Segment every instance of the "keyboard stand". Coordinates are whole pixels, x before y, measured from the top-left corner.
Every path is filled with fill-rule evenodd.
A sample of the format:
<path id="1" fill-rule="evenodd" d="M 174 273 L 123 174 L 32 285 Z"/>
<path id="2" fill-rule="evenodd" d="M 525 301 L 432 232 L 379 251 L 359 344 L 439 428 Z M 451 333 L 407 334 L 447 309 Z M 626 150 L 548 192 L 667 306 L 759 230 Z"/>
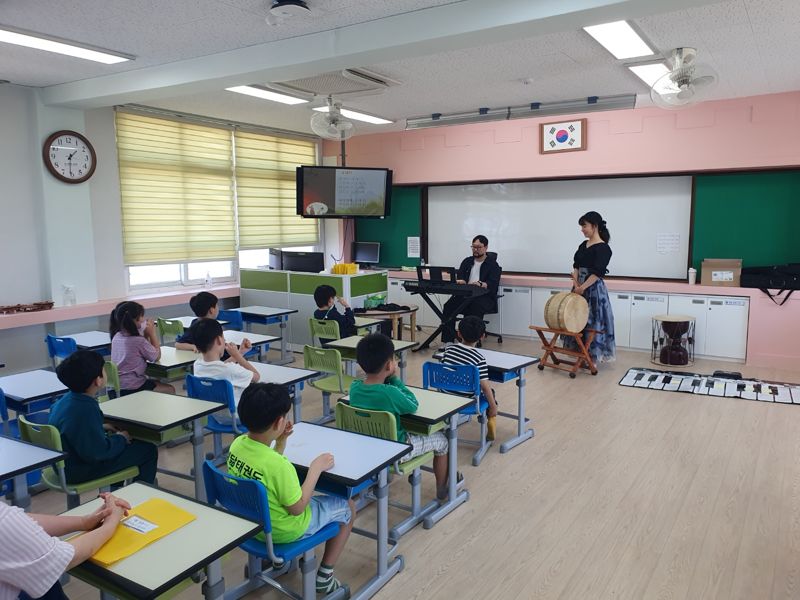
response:
<path id="1" fill-rule="evenodd" d="M 442 311 L 429 297 L 428 293 L 422 291 L 417 292 L 434 312 L 440 320 L 440 324 L 432 334 L 421 344 L 412 350 L 412 352 L 417 352 L 421 350 L 429 348 L 430 345 L 442 331 L 444 325 L 456 321 L 457 317 L 469 304 L 475 296 L 465 296 L 458 308 L 453 314 L 452 318 L 446 320 Z"/>

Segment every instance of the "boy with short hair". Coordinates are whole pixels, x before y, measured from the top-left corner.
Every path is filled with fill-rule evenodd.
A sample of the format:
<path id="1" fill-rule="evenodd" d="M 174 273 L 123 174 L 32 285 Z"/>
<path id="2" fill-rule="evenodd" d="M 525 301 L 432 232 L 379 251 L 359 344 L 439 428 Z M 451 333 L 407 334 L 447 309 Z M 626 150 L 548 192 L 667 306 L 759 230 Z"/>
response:
<path id="1" fill-rule="evenodd" d="M 198 377 L 206 377 L 230 381 L 233 387 L 235 401 L 237 405 L 244 389 L 252 383 L 260 381 L 260 374 L 250 362 L 245 359 L 236 344 L 225 342 L 222 326 L 216 319 L 202 318 L 194 322 L 190 329 L 191 334 L 198 351 L 203 355 L 194 362 L 194 375 Z M 231 424 L 231 415 L 217 413 L 213 417 L 222 424 Z M 231 358 L 227 363 L 222 360 L 223 355 L 227 351 Z"/>
<path id="2" fill-rule="evenodd" d="M 314 313 L 313 317 L 318 320 L 335 320 L 339 325 L 340 338 L 345 338 L 356 334 L 355 323 L 355 317 L 352 310 L 346 300 L 337 296 L 337 292 L 332 286 L 326 285 L 319 285 L 314 292 L 314 298 L 318 308 Z M 344 308 L 344 314 L 340 313 L 335 306 L 336 301 Z M 321 339 L 320 342 L 323 345 L 331 341 L 327 339 Z"/>
<path id="3" fill-rule="evenodd" d="M 219 313 L 218 302 L 217 296 L 209 292 L 202 291 L 191 298 L 189 303 L 192 310 L 197 318 L 192 322 L 192 326 L 200 318 L 216 319 Z M 183 335 L 179 336 L 175 342 L 175 347 L 181 350 L 198 351 L 193 338 L 190 327 L 185 330 Z"/>
<path id="4" fill-rule="evenodd" d="M 476 316 L 466 316 L 460 320 L 458 328 L 458 343 L 448 345 L 445 349 L 441 361 L 444 365 L 473 365 L 478 367 L 479 372 L 481 392 L 488 402 L 487 417 L 487 440 L 492 441 L 496 438 L 496 416 L 499 408 L 489 381 L 487 361 L 482 353 L 476 349 L 476 344 L 485 337 L 485 325 L 482 319 Z"/>
<path id="5" fill-rule="evenodd" d="M 233 475 L 261 481 L 267 489 L 273 542 L 282 544 L 293 542 L 313 535 L 330 523 L 342 523 L 338 535 L 327 541 L 316 579 L 316 592 L 327 595 L 342 586 L 332 573 L 351 531 L 356 510 L 353 501 L 333 496 L 313 495 L 314 489 L 322 472 L 334 467 L 334 456 L 325 452 L 313 460 L 308 469 L 305 479 L 301 487 L 294 465 L 283 455 L 287 439 L 292 433 L 292 423 L 287 416 L 293 404 L 285 386 L 268 383 L 253 383 L 243 393 L 238 408 L 239 419 L 249 432 L 234 439 L 228 459 L 228 472 Z"/>
<path id="6" fill-rule="evenodd" d="M 103 415 L 96 398 L 97 393 L 106 387 L 103 356 L 89 350 L 78 350 L 62 361 L 56 369 L 57 377 L 70 391 L 60 398 L 51 409 L 48 422 L 60 431 L 64 451 L 68 454 L 65 460 L 65 474 L 68 483 L 78 483 L 95 479 L 134 466 L 140 468 L 137 480 L 152 484 L 155 480 L 157 467 L 158 451 L 154 444 L 132 439 L 126 431 L 119 431 L 103 423 Z"/>
<path id="7" fill-rule="evenodd" d="M 350 386 L 350 405 L 356 408 L 392 412 L 396 417 L 398 441 L 412 445 L 412 452 L 401 459 L 403 462 L 432 450 L 435 456 L 433 466 L 436 482 L 437 498 L 441 500 L 446 499 L 448 492 L 447 482 L 448 478 L 447 466 L 448 441 L 443 432 L 439 431 L 427 436 L 406 432 L 401 423 L 399 417 L 407 414 L 413 414 L 418 409 L 418 402 L 414 395 L 403 383 L 395 373 L 397 367 L 392 340 L 383 334 L 375 333 L 364 336 L 357 345 L 356 352 L 358 364 L 364 370 L 366 377 L 364 381 L 356 380 Z"/>

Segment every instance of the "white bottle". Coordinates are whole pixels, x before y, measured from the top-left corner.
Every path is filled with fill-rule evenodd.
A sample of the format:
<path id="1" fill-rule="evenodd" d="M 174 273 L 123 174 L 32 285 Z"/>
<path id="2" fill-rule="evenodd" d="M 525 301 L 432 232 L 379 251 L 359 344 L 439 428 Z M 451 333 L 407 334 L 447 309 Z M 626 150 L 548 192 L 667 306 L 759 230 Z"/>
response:
<path id="1" fill-rule="evenodd" d="M 75 285 L 64 284 L 62 285 L 63 293 L 63 306 L 71 306 L 76 305 L 76 296 Z"/>
<path id="2" fill-rule="evenodd" d="M 210 272 L 207 272 L 205 277 L 204 284 L 205 287 L 208 288 L 212 287 L 212 278 L 210 274 Z"/>

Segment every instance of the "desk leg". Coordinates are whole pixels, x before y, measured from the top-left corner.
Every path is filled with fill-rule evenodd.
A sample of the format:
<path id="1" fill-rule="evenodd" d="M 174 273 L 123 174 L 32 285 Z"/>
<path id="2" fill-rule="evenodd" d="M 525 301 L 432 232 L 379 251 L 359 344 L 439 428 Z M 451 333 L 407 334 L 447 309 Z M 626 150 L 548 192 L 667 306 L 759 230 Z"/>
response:
<path id="1" fill-rule="evenodd" d="M 27 481 L 27 474 L 25 473 L 15 476 L 13 479 L 13 493 L 11 501 L 13 505 L 23 509 L 27 513 L 31 503 L 31 499 L 28 492 Z"/>
<path id="2" fill-rule="evenodd" d="M 206 495 L 204 483 L 203 468 L 204 456 L 204 448 L 203 444 L 204 436 L 201 419 L 195 419 L 193 422 L 193 429 L 191 437 L 191 441 L 193 449 L 194 475 L 195 493 L 195 498 L 202 502 L 206 502 Z"/>
<path id="3" fill-rule="evenodd" d="M 205 569 L 207 577 L 206 581 L 202 584 L 202 591 L 203 595 L 206 600 L 216 600 L 224 598 L 224 580 L 221 569 L 221 560 L 217 559 L 208 565 Z"/>
<path id="4" fill-rule="evenodd" d="M 450 424 L 447 430 L 447 436 L 449 445 L 448 456 L 448 500 L 424 519 L 423 525 L 425 529 L 430 529 L 435 524 L 461 504 L 465 502 L 469 499 L 469 492 L 463 489 L 458 493 L 457 470 L 457 433 L 458 413 L 454 413 L 450 418 Z"/>
<path id="5" fill-rule="evenodd" d="M 533 429 L 525 429 L 527 423 L 525 405 L 525 392 L 526 380 L 525 378 L 526 368 L 521 368 L 516 383 L 518 387 L 518 413 L 517 417 L 518 423 L 518 432 L 516 436 L 502 443 L 499 449 L 501 453 L 505 453 L 521 443 L 533 437 L 534 433 Z"/>
<path id="6" fill-rule="evenodd" d="M 410 314 L 410 326 L 411 328 L 410 339 L 412 342 L 416 342 L 416 311 L 412 311 Z"/>
<path id="7" fill-rule="evenodd" d="M 292 385 L 294 393 L 293 404 L 293 417 L 294 423 L 299 423 L 301 420 L 301 413 L 302 391 L 303 383 L 301 382 Z"/>
<path id="8" fill-rule="evenodd" d="M 398 325 L 399 317 L 395 316 L 391 316 L 392 326 L 392 339 L 396 339 L 395 340 L 399 339 L 398 336 Z"/>
<path id="9" fill-rule="evenodd" d="M 398 365 L 400 373 L 400 379 L 404 384 L 406 380 L 406 369 L 407 365 L 406 356 L 406 350 L 404 350 L 399 353 L 399 360 Z"/>
<path id="10" fill-rule="evenodd" d="M 378 478 L 378 485 L 376 490 L 377 504 L 377 574 L 350 598 L 354 600 L 365 600 L 373 596 L 397 573 L 404 567 L 404 560 L 402 555 L 395 556 L 390 563 L 389 558 L 388 531 L 388 511 L 389 507 L 388 494 L 388 467 L 380 471 Z"/>
<path id="11" fill-rule="evenodd" d="M 280 318 L 280 325 L 279 323 L 281 339 L 281 355 L 280 359 L 276 364 L 282 365 L 294 362 L 294 358 L 289 355 L 288 346 L 288 335 L 287 331 L 288 323 L 288 315 L 282 315 Z"/>

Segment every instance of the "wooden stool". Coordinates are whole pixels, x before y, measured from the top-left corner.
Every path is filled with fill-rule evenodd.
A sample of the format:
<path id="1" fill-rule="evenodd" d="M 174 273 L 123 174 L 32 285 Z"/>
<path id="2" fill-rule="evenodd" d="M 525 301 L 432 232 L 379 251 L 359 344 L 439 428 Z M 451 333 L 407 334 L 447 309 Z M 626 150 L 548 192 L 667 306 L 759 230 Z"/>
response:
<path id="1" fill-rule="evenodd" d="M 603 332 L 592 329 L 586 329 L 582 332 L 570 332 L 565 330 L 531 325 L 530 328 L 536 331 L 543 345 L 545 352 L 538 365 L 539 370 L 549 367 L 569 372 L 570 379 L 575 377 L 580 368 L 588 369 L 592 375 L 597 375 L 597 369 L 589 353 L 589 349 L 596 334 Z M 556 346 L 560 336 L 570 337 L 574 339 L 579 350 L 574 350 Z M 571 360 L 559 358 L 555 355 L 563 355 L 575 359 Z M 586 343 L 583 339 L 584 331 L 588 334 Z M 545 333 L 553 334 L 550 340 L 546 338 Z"/>

